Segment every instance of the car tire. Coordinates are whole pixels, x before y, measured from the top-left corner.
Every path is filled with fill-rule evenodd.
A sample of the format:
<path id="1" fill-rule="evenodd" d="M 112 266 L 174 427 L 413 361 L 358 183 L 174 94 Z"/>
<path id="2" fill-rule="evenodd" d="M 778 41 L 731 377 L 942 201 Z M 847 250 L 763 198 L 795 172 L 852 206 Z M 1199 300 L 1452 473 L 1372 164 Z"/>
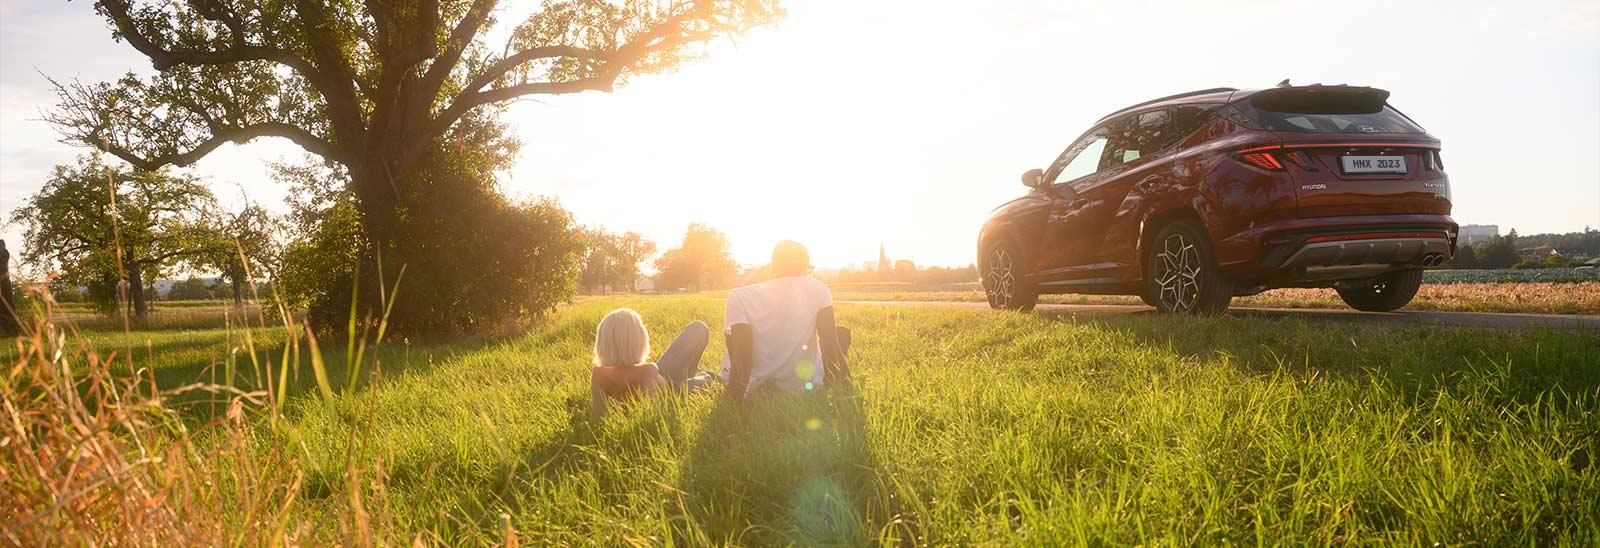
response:
<path id="1" fill-rule="evenodd" d="M 1152 307 L 1158 307 L 1156 297 L 1149 292 L 1148 287 L 1146 287 L 1141 289 L 1139 296 L 1140 300 L 1146 305 Z"/>
<path id="2" fill-rule="evenodd" d="M 1337 287 L 1337 291 L 1344 302 L 1356 310 L 1371 312 L 1388 312 L 1401 308 L 1410 302 L 1419 290 L 1423 276 L 1423 271 L 1419 269 L 1409 269 L 1389 272 L 1359 285 L 1349 285 Z"/>
<path id="3" fill-rule="evenodd" d="M 985 256 L 982 283 L 989 305 L 995 309 L 1006 310 L 1031 311 L 1037 303 L 1037 288 L 1027 281 L 1024 257 L 1014 244 L 1007 241 L 1002 241 L 989 246 Z"/>
<path id="4" fill-rule="evenodd" d="M 1205 232 L 1192 222 L 1178 221 L 1164 226 L 1146 249 L 1146 277 L 1143 298 L 1160 312 L 1204 315 L 1221 313 L 1227 309 L 1233 297 L 1232 283 L 1223 276 Z"/>

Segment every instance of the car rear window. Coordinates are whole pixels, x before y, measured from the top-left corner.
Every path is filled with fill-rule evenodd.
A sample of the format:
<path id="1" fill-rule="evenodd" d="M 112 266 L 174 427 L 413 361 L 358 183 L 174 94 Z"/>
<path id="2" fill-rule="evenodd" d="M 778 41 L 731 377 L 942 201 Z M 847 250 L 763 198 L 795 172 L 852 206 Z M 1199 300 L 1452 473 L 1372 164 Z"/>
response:
<path id="1" fill-rule="evenodd" d="M 1262 106 L 1254 101 L 1240 101 L 1236 107 L 1267 130 L 1282 131 L 1303 131 L 1307 133 L 1422 133 L 1422 128 L 1387 104 L 1376 112 L 1343 112 L 1337 107 L 1324 106 L 1309 107 Z"/>

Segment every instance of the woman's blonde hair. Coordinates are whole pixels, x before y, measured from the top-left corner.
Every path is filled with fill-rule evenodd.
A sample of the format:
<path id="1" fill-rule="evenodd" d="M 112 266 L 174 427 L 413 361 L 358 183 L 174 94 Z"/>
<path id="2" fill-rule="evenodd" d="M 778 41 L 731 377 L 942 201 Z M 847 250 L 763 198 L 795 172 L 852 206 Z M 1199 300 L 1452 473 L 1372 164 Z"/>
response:
<path id="1" fill-rule="evenodd" d="M 612 366 L 635 365 L 642 363 L 646 360 L 649 348 L 649 336 L 639 314 L 631 309 L 619 308 L 609 313 L 602 319 L 597 328 L 594 350 L 595 366 Z"/>

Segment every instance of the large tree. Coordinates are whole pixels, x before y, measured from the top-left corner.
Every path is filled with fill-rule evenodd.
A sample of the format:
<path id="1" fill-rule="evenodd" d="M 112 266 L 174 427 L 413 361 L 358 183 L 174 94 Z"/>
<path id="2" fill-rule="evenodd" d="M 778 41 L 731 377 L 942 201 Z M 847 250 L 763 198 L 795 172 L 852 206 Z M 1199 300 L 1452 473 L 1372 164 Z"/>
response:
<path id="1" fill-rule="evenodd" d="M 731 257 L 730 245 L 725 233 L 701 223 L 691 223 L 680 246 L 667 251 L 656 262 L 660 272 L 658 285 L 668 290 L 682 288 L 691 291 L 724 288 L 732 284 L 738 272 L 738 265 Z"/>
<path id="2" fill-rule="evenodd" d="M 284 228 L 282 221 L 257 204 L 250 204 L 237 211 L 219 215 L 214 222 L 212 237 L 203 260 L 207 266 L 218 271 L 228 285 L 235 307 L 241 306 L 254 280 L 266 280 L 274 276 L 279 269 L 282 253 Z"/>
<path id="3" fill-rule="evenodd" d="M 470 133 L 500 127 L 492 121 L 506 102 L 520 97 L 610 90 L 631 76 L 668 70 L 703 53 L 707 42 L 773 21 L 782 14 L 775 0 L 552 0 L 506 29 L 504 43 L 489 43 L 487 36 L 503 12 L 497 0 L 328 1 L 324 0 L 198 0 L 133 3 L 128 0 L 98 0 L 96 10 L 114 26 L 114 36 L 148 57 L 158 72 L 147 79 L 131 75 L 111 83 L 58 85 L 62 105 L 46 116 L 72 141 L 98 147 L 143 169 L 191 164 L 225 143 L 282 137 L 342 168 L 365 234 L 378 251 L 417 236 L 419 221 L 475 213 L 444 208 L 495 203 L 494 196 L 442 202 L 456 192 L 482 193 L 482 170 L 457 171 L 449 164 L 491 165 L 471 158 L 479 152 L 459 145 L 490 141 Z M 390 248 L 388 259 L 420 268 L 451 261 Z"/>
<path id="4" fill-rule="evenodd" d="M 45 185 L 13 213 L 12 221 L 25 225 L 23 258 L 47 269 L 60 268 L 69 282 L 88 286 L 106 310 L 113 310 L 121 300 L 117 282 L 126 281 L 127 301 L 137 319 L 146 317 L 151 296 L 146 293 L 146 282 L 180 262 L 193 261 L 204 254 L 215 237 L 207 220 L 215 215 L 217 205 L 209 190 L 193 176 L 109 167 L 92 158 L 81 158 L 76 166 L 57 166 Z"/>
<path id="5" fill-rule="evenodd" d="M 581 231 L 586 246 L 579 283 L 591 292 L 600 287 L 608 287 L 632 291 L 640 274 L 640 264 L 657 253 L 657 244 L 636 232 L 630 231 L 619 234 L 609 232 L 601 228 L 586 228 Z"/>

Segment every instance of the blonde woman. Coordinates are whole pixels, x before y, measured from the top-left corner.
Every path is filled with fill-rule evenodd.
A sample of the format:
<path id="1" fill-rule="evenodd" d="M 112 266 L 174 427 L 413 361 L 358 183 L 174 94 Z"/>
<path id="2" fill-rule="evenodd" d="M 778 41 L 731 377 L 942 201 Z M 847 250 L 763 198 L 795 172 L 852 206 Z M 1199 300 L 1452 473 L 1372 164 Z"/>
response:
<path id="1" fill-rule="evenodd" d="M 709 331 L 705 322 L 693 321 L 676 337 L 655 363 L 648 363 L 649 335 L 638 313 L 630 309 L 622 308 L 608 313 L 597 327 L 594 350 L 594 365 L 591 378 L 591 414 L 596 417 L 605 416 L 607 400 L 625 400 L 644 395 L 653 395 L 666 388 L 682 389 L 698 382 L 691 382 L 709 339 Z"/>

